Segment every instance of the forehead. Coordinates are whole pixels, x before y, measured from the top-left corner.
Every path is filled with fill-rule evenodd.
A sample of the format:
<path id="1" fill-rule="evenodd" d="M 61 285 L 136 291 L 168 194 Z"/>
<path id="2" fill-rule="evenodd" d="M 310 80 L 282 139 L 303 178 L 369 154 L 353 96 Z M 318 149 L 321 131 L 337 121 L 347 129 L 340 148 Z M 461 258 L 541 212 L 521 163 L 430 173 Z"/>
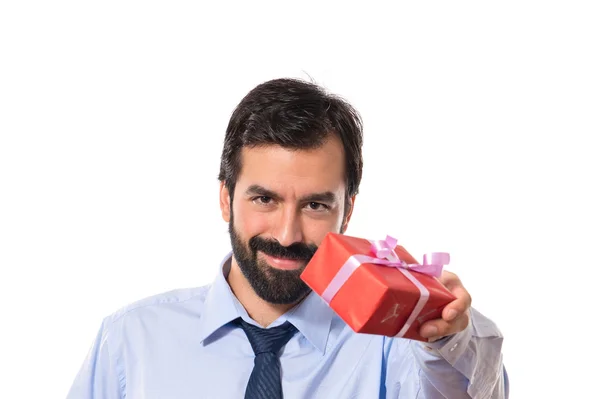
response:
<path id="1" fill-rule="evenodd" d="M 241 150 L 241 168 L 236 187 L 243 189 L 253 184 L 257 184 L 278 192 L 284 195 L 303 195 L 315 192 L 345 190 L 345 161 L 342 143 L 338 137 L 333 135 L 318 148 L 306 150 L 295 150 L 273 145 L 250 148 L 246 147 Z"/>

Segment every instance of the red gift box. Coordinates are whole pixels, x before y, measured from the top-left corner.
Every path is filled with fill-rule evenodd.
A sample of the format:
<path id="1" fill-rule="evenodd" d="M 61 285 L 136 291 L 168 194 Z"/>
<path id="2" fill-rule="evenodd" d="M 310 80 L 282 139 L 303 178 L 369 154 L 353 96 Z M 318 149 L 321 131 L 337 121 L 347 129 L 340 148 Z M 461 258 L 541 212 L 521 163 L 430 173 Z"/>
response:
<path id="1" fill-rule="evenodd" d="M 422 267 L 403 247 L 395 244 L 395 239 L 388 247 L 388 255 L 385 259 L 376 249 L 383 241 L 374 242 L 364 239 L 329 232 L 301 275 L 304 282 L 320 296 L 324 298 L 329 305 L 355 332 L 360 333 L 402 337 L 427 342 L 418 332 L 424 322 L 433 319 L 440 318 L 443 308 L 449 303 L 456 299 L 436 278 L 424 272 L 415 271 Z M 440 270 L 442 265 L 433 265 Z"/>

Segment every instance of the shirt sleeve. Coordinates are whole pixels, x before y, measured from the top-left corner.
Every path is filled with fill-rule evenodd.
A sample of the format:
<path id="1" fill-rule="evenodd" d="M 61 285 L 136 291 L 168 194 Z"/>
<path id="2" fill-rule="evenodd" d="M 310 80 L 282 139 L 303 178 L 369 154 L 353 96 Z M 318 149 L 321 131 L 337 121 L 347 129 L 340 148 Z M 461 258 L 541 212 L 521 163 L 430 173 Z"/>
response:
<path id="1" fill-rule="evenodd" d="M 503 363 L 501 350 L 503 341 L 503 336 L 493 322 L 471 307 L 470 314 L 470 321 L 467 328 L 461 332 L 433 343 L 426 343 L 409 339 L 410 351 L 413 355 L 418 372 L 410 374 L 419 381 L 414 381 L 418 386 L 418 398 L 487 399 L 508 399 L 508 378 Z M 388 373 L 394 373 L 394 364 L 388 364 Z M 400 350 L 407 351 L 406 345 L 394 345 Z M 403 398 L 401 391 L 399 398 Z"/>
<path id="2" fill-rule="evenodd" d="M 122 395 L 124 379 L 119 377 L 118 367 L 110 349 L 110 337 L 109 320 L 107 317 L 103 322 L 95 340 L 68 393 L 67 399 L 121 399 L 125 396 Z"/>

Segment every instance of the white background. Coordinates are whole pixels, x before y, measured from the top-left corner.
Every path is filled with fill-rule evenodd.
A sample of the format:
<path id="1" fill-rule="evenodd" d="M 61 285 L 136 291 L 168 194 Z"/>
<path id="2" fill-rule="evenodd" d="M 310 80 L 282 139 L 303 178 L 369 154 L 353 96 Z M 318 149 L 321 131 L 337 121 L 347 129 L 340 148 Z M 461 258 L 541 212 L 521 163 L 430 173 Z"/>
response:
<path id="1" fill-rule="evenodd" d="M 248 90 L 264 80 L 285 76 L 310 78 L 348 99 L 359 109 L 365 121 L 364 180 L 348 234 L 377 239 L 391 233 L 416 256 L 428 251 L 450 251 L 453 260 L 448 269 L 458 273 L 474 298 L 474 306 L 495 321 L 505 334 L 505 360 L 511 381 L 511 398 L 587 398 L 598 392 L 597 285 L 599 228 L 598 193 L 600 106 L 600 15 L 593 1 L 422 2 L 392 6 L 374 2 L 340 3 L 227 2 L 23 1 L 3 1 L 0 10 L 0 398 L 64 398 L 104 316 L 137 299 L 176 288 L 209 284 L 229 244 L 226 225 L 219 217 L 217 176 L 223 135 L 232 109 Z"/>

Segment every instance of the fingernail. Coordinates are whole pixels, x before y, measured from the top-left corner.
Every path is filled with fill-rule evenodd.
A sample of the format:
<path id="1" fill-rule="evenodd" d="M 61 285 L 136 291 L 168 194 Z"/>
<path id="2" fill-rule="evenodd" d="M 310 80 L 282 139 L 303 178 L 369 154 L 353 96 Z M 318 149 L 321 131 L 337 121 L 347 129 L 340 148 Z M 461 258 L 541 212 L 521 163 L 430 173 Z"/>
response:
<path id="1" fill-rule="evenodd" d="M 438 333 L 438 329 L 434 326 L 426 326 L 423 330 L 423 335 L 425 338 L 434 336 Z"/>
<path id="2" fill-rule="evenodd" d="M 457 315 L 458 314 L 456 310 L 452 309 L 447 312 L 447 319 L 449 320 L 453 320 Z"/>

